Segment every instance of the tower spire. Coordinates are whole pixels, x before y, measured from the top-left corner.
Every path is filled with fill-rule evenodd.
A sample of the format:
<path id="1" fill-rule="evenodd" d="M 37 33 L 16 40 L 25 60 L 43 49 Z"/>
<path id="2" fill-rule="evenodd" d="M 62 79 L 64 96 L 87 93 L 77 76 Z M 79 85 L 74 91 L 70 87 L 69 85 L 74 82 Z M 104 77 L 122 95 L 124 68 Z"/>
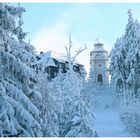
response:
<path id="1" fill-rule="evenodd" d="M 99 35 L 95 40 L 97 44 L 101 41 L 99 41 L 99 38 L 100 40 Z"/>

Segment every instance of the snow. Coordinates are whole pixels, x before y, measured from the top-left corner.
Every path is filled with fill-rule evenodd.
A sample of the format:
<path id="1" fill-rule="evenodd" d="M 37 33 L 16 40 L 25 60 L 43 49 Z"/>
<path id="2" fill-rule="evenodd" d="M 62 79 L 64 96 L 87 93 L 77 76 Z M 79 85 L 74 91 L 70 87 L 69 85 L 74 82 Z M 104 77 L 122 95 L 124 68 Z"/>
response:
<path id="1" fill-rule="evenodd" d="M 0 8 L 2 14 L 0 18 L 0 38 L 1 42 L 0 59 L 1 66 L 0 67 L 0 91 L 2 92 L 0 98 L 0 113 L 1 111 L 0 120 L 0 135 L 5 137 L 10 136 L 41 136 L 42 132 L 41 131 L 40 119 L 41 121 L 40 113 L 40 109 L 34 101 L 34 97 L 32 96 L 32 92 L 36 89 L 33 89 L 36 82 L 37 75 L 35 74 L 34 70 L 30 68 L 30 64 L 34 61 L 35 55 L 34 49 L 31 45 L 26 43 L 23 39 L 24 39 L 24 33 L 22 30 L 22 24 L 23 24 L 21 15 L 25 8 L 15 7 L 11 7 L 7 4 L 1 3 Z"/>
<path id="2" fill-rule="evenodd" d="M 115 86 L 116 88 L 116 92 L 120 95 L 121 109 L 121 118 L 126 127 L 129 132 L 135 136 L 140 136 L 140 130 L 139 117 L 140 119 L 139 108 L 136 106 L 140 106 L 139 103 L 136 103 L 138 99 L 139 102 L 140 95 L 139 97 L 140 85 L 140 81 L 139 79 L 140 75 L 139 71 L 140 65 L 140 52 L 139 54 L 140 46 L 140 36 L 139 38 L 140 30 L 140 23 L 136 20 L 134 20 L 134 19 L 130 9 L 128 12 L 128 22 L 125 29 L 124 35 L 118 39 L 117 40 L 112 51 L 110 65 L 111 80 L 111 84 Z"/>
<path id="3" fill-rule="evenodd" d="M 52 66 L 57 67 L 54 62 L 53 59 L 49 59 L 47 65 L 48 66 Z"/>
<path id="4" fill-rule="evenodd" d="M 41 54 L 38 56 L 44 59 L 48 59 L 53 58 L 59 61 L 60 62 L 65 62 L 67 60 L 66 55 L 58 52 L 53 51 L 50 51 L 46 52 L 42 54 Z"/>
<path id="5" fill-rule="evenodd" d="M 97 46 L 98 44 L 94 47 L 93 52 L 97 52 L 101 51 L 105 52 L 105 48 L 104 50 L 103 46 Z"/>
<path id="6" fill-rule="evenodd" d="M 105 51 L 104 48 L 100 47 L 95 47 L 93 51 L 94 52 Z"/>
<path id="7" fill-rule="evenodd" d="M 120 116 L 120 111 L 119 102 L 117 97 L 113 89 L 112 89 L 108 87 L 102 86 L 98 86 L 96 89 L 96 91 L 94 97 L 95 102 L 94 111 L 93 109 L 95 116 L 95 128 L 99 137 L 130 137 L 131 135 L 125 130 L 124 126 L 121 121 Z"/>
<path id="8" fill-rule="evenodd" d="M 53 51 L 50 51 L 43 53 L 39 55 L 40 58 L 44 60 L 46 60 L 52 58 L 53 58 L 60 62 L 65 63 L 63 62 L 68 62 L 68 60 L 66 54 L 61 53 Z M 76 59 L 75 64 L 77 64 L 81 65 Z"/>
<path id="9" fill-rule="evenodd" d="M 75 116 L 72 120 L 72 125 L 75 125 L 81 122 L 81 118 L 79 116 Z"/>
<path id="10" fill-rule="evenodd" d="M 51 66 L 56 66 L 53 60 L 54 58 L 60 62 L 68 62 L 69 66 L 69 71 L 66 73 L 59 72 L 58 76 L 51 80 L 52 81 L 47 80 L 48 75 L 41 69 L 40 73 L 37 74 L 30 66 L 35 63 L 35 57 L 36 57 L 34 48 L 28 43 L 24 42 L 25 33 L 23 32 L 22 27 L 23 23 L 22 18 L 22 13 L 26 11 L 21 7 L 12 7 L 2 3 L 0 5 L 1 14 L 0 19 L 0 43 L 1 47 L 0 52 L 0 117 L 0 137 L 19 137 L 23 136 L 26 137 L 53 136 L 79 137 L 77 136 L 92 137 L 96 136 L 103 137 L 131 137 L 130 133 L 136 134 L 132 136 L 140 136 L 140 112 L 139 114 L 140 106 L 138 94 L 140 90 L 139 85 L 139 71 L 137 70 L 139 67 L 139 44 L 140 40 L 139 35 L 140 27 L 138 22 L 134 22 L 130 10 L 129 13 L 129 22 L 126 28 L 126 36 L 118 40 L 112 53 L 113 57 L 112 58 L 111 68 L 113 80 L 119 82 L 118 88 L 124 87 L 122 88 L 128 87 L 127 92 L 123 92 L 123 98 L 119 101 L 116 94 L 111 87 L 92 85 L 93 80 L 91 81 L 91 85 L 84 81 L 85 74 L 83 69 L 83 76 L 81 76 L 72 70 L 74 64 L 79 64 L 75 59 L 80 53 L 86 49 L 86 44 L 84 49 L 79 48 L 74 57 L 72 57 L 71 52 L 72 42 L 69 34 L 69 47 L 66 47 L 67 55 L 66 55 L 51 51 L 43 54 L 40 54 L 41 58 L 37 63 L 42 62 Z M 94 51 L 102 51 L 106 52 L 102 46 L 102 44 L 96 44 Z M 124 85 L 128 77 L 129 85 Z M 125 52 L 127 52 L 127 56 L 124 56 Z M 125 127 L 130 132 L 129 134 Z M 123 76 L 124 72 L 126 77 Z M 131 94 L 135 92 L 135 95 Z M 130 70 L 125 72 L 125 70 Z"/>
<path id="11" fill-rule="evenodd" d="M 90 109 L 89 111 L 89 106 L 87 106 L 88 102 L 86 104 L 85 98 L 80 94 L 83 82 L 83 79 L 77 76 L 77 74 L 73 72 L 74 73 L 67 73 L 58 75 L 57 77 L 52 80 L 52 82 L 48 83 L 47 89 L 47 93 L 48 93 L 53 96 L 56 104 L 59 109 L 57 110 L 59 115 L 58 114 L 59 125 L 58 123 L 59 132 L 59 136 L 62 137 L 72 137 L 85 136 L 95 136 L 95 131 L 93 122 L 94 120 L 91 115 L 92 113 Z"/>

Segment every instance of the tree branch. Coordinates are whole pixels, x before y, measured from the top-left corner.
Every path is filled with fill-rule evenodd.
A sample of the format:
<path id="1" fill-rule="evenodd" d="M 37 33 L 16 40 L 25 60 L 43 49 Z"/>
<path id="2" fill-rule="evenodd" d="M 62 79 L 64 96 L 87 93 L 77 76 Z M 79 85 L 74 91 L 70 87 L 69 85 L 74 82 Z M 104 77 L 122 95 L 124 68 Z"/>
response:
<path id="1" fill-rule="evenodd" d="M 72 44 L 71 35 L 70 33 L 69 35 L 69 53 L 71 53 Z"/>
<path id="2" fill-rule="evenodd" d="M 81 49 L 81 46 L 78 51 L 75 52 L 77 52 L 73 58 L 72 64 L 73 63 L 74 63 L 75 60 L 78 55 L 82 52 L 87 49 L 87 47 L 85 43 L 85 48 L 83 49 Z"/>
<path id="3" fill-rule="evenodd" d="M 69 33 L 69 46 L 67 47 L 66 45 L 65 47 L 67 55 L 68 62 L 70 73 L 72 73 L 74 63 L 77 56 L 82 52 L 87 49 L 86 45 L 85 43 L 85 48 L 83 49 L 81 49 L 81 46 L 79 49 L 73 58 L 72 59 L 71 53 L 72 43 L 71 39 L 71 35 Z"/>

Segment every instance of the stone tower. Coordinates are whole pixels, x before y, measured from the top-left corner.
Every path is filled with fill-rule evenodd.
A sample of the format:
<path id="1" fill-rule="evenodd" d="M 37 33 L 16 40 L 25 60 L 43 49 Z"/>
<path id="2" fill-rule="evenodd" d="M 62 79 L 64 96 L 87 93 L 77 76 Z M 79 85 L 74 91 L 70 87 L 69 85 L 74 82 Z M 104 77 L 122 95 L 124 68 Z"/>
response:
<path id="1" fill-rule="evenodd" d="M 98 42 L 99 43 L 95 43 L 94 46 L 93 52 L 92 50 L 90 53 L 90 80 L 94 82 L 95 84 L 99 84 L 108 85 L 109 83 L 109 79 L 108 64 L 109 59 L 108 58 L 108 50 L 107 52 L 104 48 L 104 45 L 103 44 Z"/>

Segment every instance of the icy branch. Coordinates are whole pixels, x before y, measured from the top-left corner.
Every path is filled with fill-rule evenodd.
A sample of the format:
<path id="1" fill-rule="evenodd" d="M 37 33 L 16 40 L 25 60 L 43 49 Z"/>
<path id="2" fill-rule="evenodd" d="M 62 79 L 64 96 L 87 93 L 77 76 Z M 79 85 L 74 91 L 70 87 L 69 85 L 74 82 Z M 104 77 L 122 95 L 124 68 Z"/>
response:
<path id="1" fill-rule="evenodd" d="M 83 49 L 81 49 L 81 46 L 78 51 L 75 52 L 77 52 L 73 58 L 73 62 L 72 60 L 73 64 L 75 60 L 78 55 L 82 52 L 87 49 L 87 47 L 85 43 L 85 48 Z"/>
<path id="2" fill-rule="evenodd" d="M 66 51 L 67 55 L 68 63 L 70 71 L 72 71 L 73 66 L 72 62 L 71 53 L 72 43 L 71 39 L 71 35 L 69 33 L 69 47 L 65 46 Z"/>
<path id="3" fill-rule="evenodd" d="M 65 46 L 66 51 L 67 55 L 68 62 L 70 73 L 72 71 L 74 62 L 77 56 L 82 52 L 87 49 L 86 45 L 85 43 L 85 48 L 83 49 L 81 49 L 81 46 L 78 51 L 75 52 L 77 52 L 73 58 L 72 59 L 71 53 L 72 43 L 71 36 L 69 33 L 69 47 Z"/>

